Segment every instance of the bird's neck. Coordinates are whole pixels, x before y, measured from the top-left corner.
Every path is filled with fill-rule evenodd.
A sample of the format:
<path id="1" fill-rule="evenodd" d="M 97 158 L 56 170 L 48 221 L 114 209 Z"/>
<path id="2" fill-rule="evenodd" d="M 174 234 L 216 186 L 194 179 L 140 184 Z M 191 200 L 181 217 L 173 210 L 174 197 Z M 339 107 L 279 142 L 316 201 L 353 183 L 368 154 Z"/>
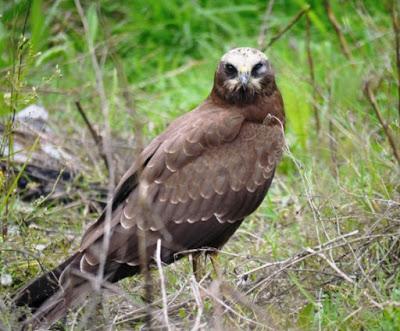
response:
<path id="1" fill-rule="evenodd" d="M 280 93 L 278 89 L 274 90 L 270 95 L 257 95 L 252 99 L 244 100 L 227 100 L 221 96 L 214 87 L 208 99 L 208 100 L 217 106 L 237 112 L 241 113 L 248 121 L 257 122 L 261 123 L 269 115 L 270 115 L 276 118 L 285 126 L 285 117 L 283 101 Z"/>

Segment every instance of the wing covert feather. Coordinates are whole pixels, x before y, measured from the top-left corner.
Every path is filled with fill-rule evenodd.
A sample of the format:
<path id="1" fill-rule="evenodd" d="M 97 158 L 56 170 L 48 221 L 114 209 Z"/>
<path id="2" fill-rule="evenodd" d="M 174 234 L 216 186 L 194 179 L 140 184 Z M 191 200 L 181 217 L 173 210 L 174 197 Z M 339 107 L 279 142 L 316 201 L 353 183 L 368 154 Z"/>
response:
<path id="1" fill-rule="evenodd" d="M 113 229 L 109 254 L 109 260 L 136 266 L 139 258 L 134 253 L 137 249 L 137 231 L 149 230 L 151 237 L 159 238 L 164 230 L 172 227 L 175 234 L 192 230 L 193 223 L 221 224 L 240 223 L 244 218 L 255 210 L 261 202 L 272 180 L 274 170 L 282 152 L 283 144 L 283 134 L 281 128 L 275 125 L 246 122 L 241 114 L 232 114 L 227 111 L 211 111 L 204 113 L 199 110 L 188 114 L 185 120 L 181 119 L 172 125 L 149 146 L 153 146 L 151 155 L 143 165 L 139 187 L 134 188 L 126 200 L 113 215 L 112 224 Z M 83 243 L 81 250 L 86 250 L 83 260 L 83 265 L 94 265 L 98 259 L 95 247 L 101 240 L 101 227 L 94 230 L 91 235 L 85 236 L 88 242 Z M 200 242 L 207 243 L 207 232 L 197 234 Z M 138 193 L 142 184 L 146 187 L 144 198 Z M 148 243 L 155 246 L 156 238 Z"/>

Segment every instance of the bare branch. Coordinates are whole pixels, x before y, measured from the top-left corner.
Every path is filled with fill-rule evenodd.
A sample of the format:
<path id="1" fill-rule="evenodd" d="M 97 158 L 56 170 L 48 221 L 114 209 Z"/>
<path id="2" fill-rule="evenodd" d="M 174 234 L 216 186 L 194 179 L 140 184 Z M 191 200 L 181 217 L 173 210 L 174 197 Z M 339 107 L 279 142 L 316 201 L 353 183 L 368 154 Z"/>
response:
<path id="1" fill-rule="evenodd" d="M 315 76 L 314 63 L 311 50 L 311 24 L 310 19 L 308 13 L 306 16 L 306 47 L 308 64 L 310 77 L 312 88 L 312 105 L 314 116 L 317 134 L 319 134 L 320 130 L 320 120 L 317 106 L 316 105 L 316 98 L 317 94 L 316 87 Z"/>
<path id="2" fill-rule="evenodd" d="M 269 327 L 264 324 L 260 323 L 245 316 L 241 314 L 235 310 L 222 300 L 219 296 L 215 294 L 215 291 L 209 290 L 204 287 L 200 284 L 198 284 L 201 290 L 214 300 L 217 304 L 219 304 L 227 310 L 243 320 L 256 326 L 260 326 L 267 329 L 271 330 L 273 329 Z M 219 287 L 221 285 L 215 283 L 212 283 Z"/>
<path id="3" fill-rule="evenodd" d="M 337 19 L 331 7 L 329 0 L 325 0 L 325 7 L 327 14 L 328 18 L 334 29 L 339 40 L 340 46 L 345 57 L 350 61 L 352 60 L 352 55 L 350 49 L 342 31 Z"/>
<path id="4" fill-rule="evenodd" d="M 338 163 L 337 158 L 338 150 L 337 152 L 338 146 L 337 141 L 335 137 L 335 134 L 333 122 L 333 115 L 334 111 L 332 105 L 332 96 L 333 94 L 332 87 L 331 85 L 328 89 L 327 98 L 328 98 L 327 102 L 328 106 L 328 113 L 330 114 L 328 117 L 328 130 L 329 148 L 330 156 L 332 163 L 331 171 L 335 179 L 338 177 Z"/>
<path id="5" fill-rule="evenodd" d="M 310 8 L 310 6 L 306 6 L 306 7 L 299 11 L 291 20 L 288 24 L 275 35 L 271 38 L 266 47 L 267 50 L 270 47 L 277 41 L 288 31 L 300 20 L 302 16 L 308 12 Z"/>
<path id="6" fill-rule="evenodd" d="M 309 251 L 306 250 L 302 251 L 288 259 L 282 261 L 270 262 L 243 273 L 237 276 L 239 278 L 250 275 L 251 274 L 262 270 L 269 267 L 279 265 L 284 265 L 290 263 L 294 261 L 299 262 L 298 258 L 302 260 L 305 256 L 308 256 Z M 360 231 L 356 230 L 349 233 L 347 233 L 331 240 L 315 247 L 313 248 L 314 252 L 316 250 L 322 250 L 326 248 L 331 248 L 333 244 L 335 244 L 340 241 L 341 241 L 346 238 L 352 236 L 357 235 Z"/>
<path id="7" fill-rule="evenodd" d="M 109 166 L 106 155 L 105 154 L 103 148 L 103 140 L 101 136 L 97 134 L 96 130 L 94 129 L 84 111 L 79 101 L 75 101 L 75 104 L 78 111 L 82 117 L 85 123 L 88 128 L 91 135 L 99 151 L 99 154 L 103 160 L 106 167 L 109 172 Z"/>
<path id="8" fill-rule="evenodd" d="M 307 251 L 314 255 L 317 255 L 326 261 L 333 270 L 337 272 L 338 275 L 348 282 L 352 284 L 354 284 L 354 280 L 352 279 L 341 270 L 337 267 L 336 263 L 332 260 L 331 260 L 322 253 L 320 252 L 318 252 L 310 248 L 307 248 L 306 251 Z"/>
<path id="9" fill-rule="evenodd" d="M 382 127 L 391 147 L 393 152 L 393 154 L 397 161 L 400 167 L 400 155 L 398 150 L 393 136 L 391 132 L 389 127 L 386 122 L 383 118 L 374 93 L 371 87 L 371 80 L 368 80 L 365 85 L 364 90 L 364 92 L 374 111 Z"/>

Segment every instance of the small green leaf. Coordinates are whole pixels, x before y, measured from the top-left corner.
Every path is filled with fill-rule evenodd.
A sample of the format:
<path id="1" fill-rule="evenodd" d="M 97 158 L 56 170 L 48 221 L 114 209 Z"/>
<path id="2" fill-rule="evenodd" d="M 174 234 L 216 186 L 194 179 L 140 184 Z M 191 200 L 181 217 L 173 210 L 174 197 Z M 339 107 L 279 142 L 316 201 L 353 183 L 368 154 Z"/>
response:
<path id="1" fill-rule="evenodd" d="M 90 6 L 87 13 L 87 19 L 88 23 L 89 35 L 90 40 L 93 44 L 95 43 L 98 27 L 98 18 L 96 9 L 96 5 L 94 3 L 90 5 Z"/>
<path id="2" fill-rule="evenodd" d="M 298 315 L 297 324 L 298 328 L 302 330 L 310 330 L 312 329 L 314 313 L 314 306 L 312 303 L 308 303 L 306 306 L 301 309 Z"/>
<path id="3" fill-rule="evenodd" d="M 180 308 L 178 312 L 178 316 L 182 319 L 184 319 L 186 316 L 186 312 L 184 308 Z"/>
<path id="4" fill-rule="evenodd" d="M 53 58 L 63 53 L 67 53 L 66 46 L 67 45 L 58 45 L 46 50 L 47 51 L 42 52 L 36 61 L 36 66 L 39 66 L 52 58 Z"/>
<path id="5" fill-rule="evenodd" d="M 31 42 L 34 52 L 39 51 L 44 43 L 45 43 L 47 39 L 45 35 L 46 33 L 46 28 L 44 11 L 43 4 L 42 0 L 35 0 L 32 2 L 31 15 L 30 14 L 31 22 Z"/>

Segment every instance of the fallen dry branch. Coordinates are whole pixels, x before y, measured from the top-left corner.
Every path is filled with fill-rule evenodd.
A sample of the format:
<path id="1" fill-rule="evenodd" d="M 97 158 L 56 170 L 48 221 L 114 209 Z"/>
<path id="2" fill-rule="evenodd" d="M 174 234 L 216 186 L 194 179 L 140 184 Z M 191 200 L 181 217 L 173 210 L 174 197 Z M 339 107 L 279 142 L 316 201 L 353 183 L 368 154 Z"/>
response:
<path id="1" fill-rule="evenodd" d="M 279 265 L 286 265 L 294 263 L 295 264 L 309 255 L 314 255 L 310 253 L 309 249 L 305 249 L 305 250 L 285 260 L 281 261 L 274 262 L 270 262 L 248 271 L 237 276 L 238 278 L 242 278 L 251 274 L 262 270 L 269 267 Z M 333 239 L 320 245 L 318 245 L 312 248 L 315 253 L 320 252 L 328 248 L 333 248 L 334 244 L 338 242 L 342 241 L 346 238 L 354 236 L 360 232 L 356 230 Z"/>
<path id="2" fill-rule="evenodd" d="M 322 278 L 323 282 L 317 286 L 322 286 L 343 279 L 351 285 L 361 288 L 360 278 L 361 274 L 355 271 L 357 267 L 354 263 L 354 256 L 349 252 L 337 255 L 334 260 L 331 254 L 334 250 L 352 247 L 350 251 L 356 251 L 360 254 L 364 251 L 372 252 L 372 245 L 384 240 L 397 240 L 399 236 L 399 232 L 388 232 L 391 227 L 379 230 L 377 234 L 364 234 L 357 236 L 359 232 L 355 231 L 345 234 L 313 248 L 307 248 L 285 260 L 265 264 L 241 275 L 239 277 L 253 273 L 269 267 L 278 267 L 271 273 L 265 273 L 257 278 L 254 282 L 250 283 L 245 287 L 249 289 L 244 293 L 249 294 L 257 289 L 256 298 L 262 293 L 267 293 L 276 290 L 269 285 L 288 281 L 286 276 L 293 268 L 301 262 L 303 266 L 306 261 L 311 262 L 309 258 L 317 256 L 321 258 L 327 262 L 329 267 L 334 271 L 334 274 L 324 272 L 323 270 L 318 270 Z M 341 269 L 337 268 L 337 263 L 351 269 L 351 277 Z M 305 272 L 309 269 L 302 267 L 298 268 L 297 272 Z M 329 262 L 325 252 L 329 253 L 330 257 Z M 362 258 L 358 255 L 358 259 Z M 314 280 L 317 277 L 313 276 Z"/>
<path id="3" fill-rule="evenodd" d="M 69 203 L 75 199 L 82 199 L 89 203 L 89 210 L 103 209 L 107 191 L 99 182 L 85 183 L 83 175 L 92 167 L 83 161 L 79 150 L 74 150 L 70 148 L 79 144 L 71 144 L 64 146 L 65 138 L 61 133 L 57 134 L 52 129 L 46 119 L 26 116 L 26 112 L 22 111 L 17 113 L 14 127 L 12 132 L 14 141 L 12 152 L 7 147 L 0 156 L 0 171 L 7 175 L 11 173 L 18 174 L 16 192 L 23 201 L 32 201 L 40 198 L 42 203 L 50 203 L 54 201 L 65 203 Z M 4 126 L 0 124 L 0 138 L 6 134 Z M 12 156 L 12 162 L 7 161 L 10 152 Z M 32 111 L 28 114 L 37 114 L 38 110 Z M 69 141 L 74 140 L 69 136 Z M 33 145 L 34 140 L 38 144 Z"/>
<path id="4" fill-rule="evenodd" d="M 320 252 L 318 252 L 310 248 L 305 249 L 312 254 L 320 257 L 327 262 L 330 267 L 341 277 L 345 280 L 352 284 L 354 284 L 354 282 L 352 278 L 351 278 L 346 274 L 339 268 L 337 266 L 335 262 L 330 259 L 324 254 Z"/>

